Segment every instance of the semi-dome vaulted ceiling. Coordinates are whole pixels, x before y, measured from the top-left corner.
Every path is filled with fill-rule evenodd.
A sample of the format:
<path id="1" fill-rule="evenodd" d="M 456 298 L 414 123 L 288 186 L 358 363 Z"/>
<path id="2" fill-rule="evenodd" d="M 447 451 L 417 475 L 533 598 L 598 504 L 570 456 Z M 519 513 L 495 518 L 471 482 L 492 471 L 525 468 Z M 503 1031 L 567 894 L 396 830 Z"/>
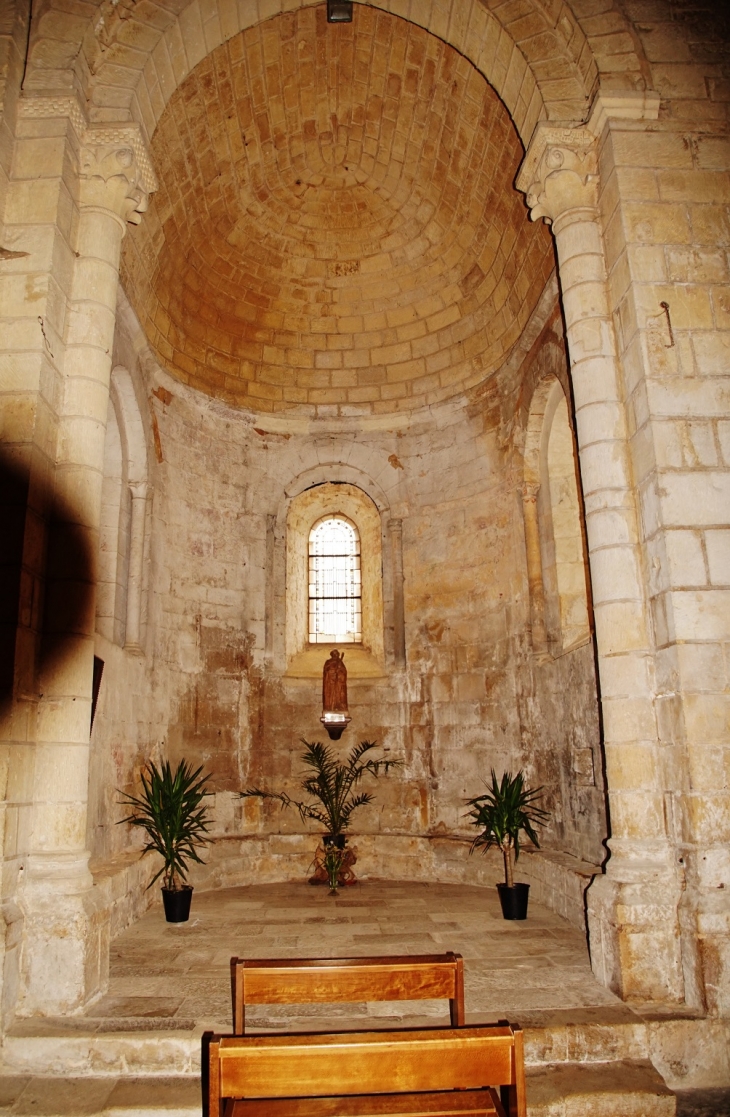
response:
<path id="1" fill-rule="evenodd" d="M 531 314 L 554 266 L 551 237 L 544 226 L 530 224 L 522 197 L 512 185 L 523 151 L 502 101 L 468 61 L 435 37 L 399 18 L 356 4 L 353 24 L 328 25 L 323 5 L 279 16 L 235 36 L 202 60 L 169 100 L 151 143 L 160 185 L 142 224 L 125 239 L 122 281 L 160 362 L 179 379 L 236 405 L 268 410 L 344 405 L 383 412 L 441 400 L 483 379 L 502 364 Z"/>

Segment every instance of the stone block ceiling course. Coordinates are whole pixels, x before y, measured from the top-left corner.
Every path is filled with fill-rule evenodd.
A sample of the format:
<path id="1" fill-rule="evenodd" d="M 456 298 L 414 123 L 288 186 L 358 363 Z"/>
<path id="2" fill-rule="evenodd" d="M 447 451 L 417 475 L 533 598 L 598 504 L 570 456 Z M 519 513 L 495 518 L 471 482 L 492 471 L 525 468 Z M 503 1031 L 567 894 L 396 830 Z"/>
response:
<path id="1" fill-rule="evenodd" d="M 554 267 L 552 241 L 545 226 L 530 224 L 522 196 L 512 186 L 524 152 L 502 101 L 470 62 L 439 39 L 397 17 L 356 4 L 353 24 L 327 25 L 324 5 L 278 16 L 240 33 L 204 59 L 173 94 L 154 134 L 151 152 L 161 184 L 144 222 L 125 238 L 123 283 L 161 364 L 182 381 L 235 405 L 270 411 L 333 409 L 384 412 L 438 402 L 482 380 L 501 365 L 519 337 Z"/>

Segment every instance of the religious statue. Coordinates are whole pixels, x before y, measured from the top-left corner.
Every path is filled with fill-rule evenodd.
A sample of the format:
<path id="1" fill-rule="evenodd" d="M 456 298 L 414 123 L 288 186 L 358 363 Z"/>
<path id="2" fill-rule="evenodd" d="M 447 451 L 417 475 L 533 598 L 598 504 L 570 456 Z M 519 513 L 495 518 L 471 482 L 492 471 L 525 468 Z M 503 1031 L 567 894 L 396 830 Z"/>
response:
<path id="1" fill-rule="evenodd" d="M 347 669 L 344 663 L 344 654 L 334 649 L 325 663 L 323 670 L 323 714 L 331 713 L 348 714 L 347 684 Z"/>

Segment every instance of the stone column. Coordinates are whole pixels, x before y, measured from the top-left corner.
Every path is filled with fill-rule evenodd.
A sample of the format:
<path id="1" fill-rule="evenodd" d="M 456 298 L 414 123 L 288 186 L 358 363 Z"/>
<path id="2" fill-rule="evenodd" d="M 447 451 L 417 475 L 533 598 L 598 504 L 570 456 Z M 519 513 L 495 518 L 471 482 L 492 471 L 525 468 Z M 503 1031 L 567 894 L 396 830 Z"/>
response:
<path id="1" fill-rule="evenodd" d="M 593 971 L 609 987 L 626 999 L 675 1003 L 684 1001 L 678 914 L 682 882 L 666 820 L 660 743 L 654 707 L 654 660 L 649 612 L 644 587 L 637 495 L 632 480 L 624 396 L 610 307 L 601 219 L 596 137 L 590 126 L 561 128 L 540 124 L 518 175 L 517 186 L 526 193 L 533 221 L 541 217 L 551 224 L 556 243 L 574 396 L 592 580 L 610 810 L 610 857 L 604 875 L 596 879 L 588 894 L 589 931 Z"/>
<path id="2" fill-rule="evenodd" d="M 406 665 L 405 618 L 404 605 L 404 578 L 402 544 L 402 521 L 398 519 L 393 519 L 389 521 L 391 539 L 393 574 L 393 613 L 394 635 L 394 655 L 396 666 L 403 669 Z"/>
<path id="3" fill-rule="evenodd" d="M 548 655 L 548 647 L 545 617 L 544 592 L 537 503 L 540 485 L 532 483 L 525 482 L 521 489 L 525 535 L 527 569 L 530 600 L 531 635 L 533 650 L 538 656 Z"/>
<path id="4" fill-rule="evenodd" d="M 276 564 L 276 516 L 272 514 L 267 514 L 266 519 L 265 580 L 265 615 L 264 619 L 265 633 L 265 655 L 268 664 L 272 663 L 274 655 L 274 624 Z"/>
<path id="5" fill-rule="evenodd" d="M 144 544 L 146 512 L 147 506 L 147 482 L 133 482 L 129 485 L 131 496 L 129 566 L 126 620 L 125 648 L 130 651 L 140 653 L 142 589 L 143 579 Z"/>
<path id="6" fill-rule="evenodd" d="M 105 434 L 121 243 L 128 221 L 139 222 L 152 176 L 140 168 L 141 147 L 136 128 L 104 129 L 80 128 L 77 120 L 67 157 L 77 160 L 78 172 L 73 189 L 77 215 L 71 242 L 74 252 L 63 335 L 57 342 L 60 385 L 54 480 L 54 520 L 46 571 L 46 611 L 43 640 L 53 643 L 53 655 L 44 657 L 35 741 L 35 762 L 30 787 L 30 833 L 17 900 L 23 916 L 23 944 L 18 976 L 17 1011 L 22 1015 L 52 1015 L 76 1011 L 103 983 L 106 965 L 106 928 L 103 916 L 96 908 L 85 845 L 95 608 L 94 561 L 97 553 Z M 89 557 L 83 565 L 73 560 L 81 554 Z"/>

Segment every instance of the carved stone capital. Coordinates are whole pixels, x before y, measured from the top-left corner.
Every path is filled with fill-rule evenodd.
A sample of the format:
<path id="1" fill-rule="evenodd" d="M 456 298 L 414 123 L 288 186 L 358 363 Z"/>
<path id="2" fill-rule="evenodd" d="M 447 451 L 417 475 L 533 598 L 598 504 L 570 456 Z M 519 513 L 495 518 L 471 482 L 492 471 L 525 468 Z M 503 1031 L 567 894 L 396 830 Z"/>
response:
<path id="1" fill-rule="evenodd" d="M 131 481 L 129 484 L 132 500 L 146 500 L 147 497 L 148 485 L 146 481 Z"/>
<path id="2" fill-rule="evenodd" d="M 22 132 L 31 122 L 36 129 L 39 121 L 65 118 L 68 122 L 68 136 L 78 154 L 80 205 L 113 212 L 125 226 L 127 222 L 138 224 L 147 206 L 148 195 L 157 189 L 157 181 L 139 125 L 126 123 L 98 125 L 90 123 L 83 107 L 73 94 L 50 97 L 45 96 L 23 97 L 18 105 Z"/>
<path id="3" fill-rule="evenodd" d="M 82 147 L 80 155 L 79 184 L 79 200 L 82 207 L 109 211 L 115 215 L 124 223 L 139 224 L 148 204 L 148 191 L 133 147 L 105 142 L 98 143 L 88 142 L 88 133 L 87 140 Z"/>
<path id="4" fill-rule="evenodd" d="M 597 202 L 598 175 L 597 170 L 596 137 L 585 127 L 557 127 L 541 122 L 538 126 L 516 179 L 517 188 L 525 193 L 532 221 L 542 218 L 549 224 L 569 211 L 579 209 L 595 209 Z"/>
<path id="5" fill-rule="evenodd" d="M 540 490 L 540 483 L 525 481 L 520 488 L 520 492 L 524 503 L 536 503 Z"/>
<path id="6" fill-rule="evenodd" d="M 630 91 L 612 92 L 600 89 L 595 97 L 587 123 L 558 125 L 543 121 L 538 124 L 516 179 L 517 188 L 526 194 L 532 221 L 541 217 L 550 224 L 560 216 L 572 210 L 595 207 L 598 181 L 596 142 L 607 126 L 642 128 L 645 121 L 656 121 L 659 112 L 660 96 L 654 91 Z"/>

